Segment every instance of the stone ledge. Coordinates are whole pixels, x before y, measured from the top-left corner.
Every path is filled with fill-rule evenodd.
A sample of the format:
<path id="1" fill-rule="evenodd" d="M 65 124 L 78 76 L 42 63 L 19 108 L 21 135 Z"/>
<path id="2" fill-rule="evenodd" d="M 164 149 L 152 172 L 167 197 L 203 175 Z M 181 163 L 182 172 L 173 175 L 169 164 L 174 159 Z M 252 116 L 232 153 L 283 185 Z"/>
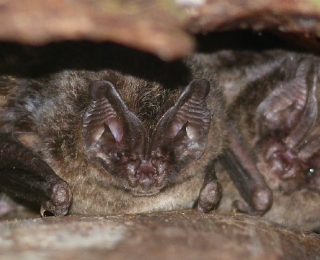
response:
<path id="1" fill-rule="evenodd" d="M 89 217 L 71 216 L 59 218 L 53 217 L 0 222 L 0 243 L 1 259 L 9 260 L 14 259 L 138 259 L 217 259 L 221 260 L 228 259 L 317 259 L 320 255 L 320 236 L 316 234 L 287 228 L 265 220 L 259 217 L 254 217 L 243 214 L 231 214 L 214 212 L 209 214 L 202 214 L 192 210 L 184 211 L 100 217 Z"/>

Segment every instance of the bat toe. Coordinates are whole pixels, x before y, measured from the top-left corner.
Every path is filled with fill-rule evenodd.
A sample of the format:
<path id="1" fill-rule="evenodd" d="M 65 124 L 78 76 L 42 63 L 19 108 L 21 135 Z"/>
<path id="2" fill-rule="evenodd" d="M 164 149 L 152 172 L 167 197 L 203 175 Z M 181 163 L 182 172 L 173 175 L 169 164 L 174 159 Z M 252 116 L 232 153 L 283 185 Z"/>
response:
<path id="1" fill-rule="evenodd" d="M 67 215 L 72 201 L 72 194 L 71 190 L 69 186 L 66 182 L 62 181 L 61 182 L 56 184 L 52 187 L 52 191 L 51 200 L 44 202 L 41 206 L 40 213 L 42 217 L 49 216 L 62 216 Z"/>
<path id="2" fill-rule="evenodd" d="M 197 205 L 197 209 L 198 211 L 206 213 L 214 209 L 214 208 L 218 203 L 220 200 L 222 193 L 222 187 L 220 183 L 216 180 L 208 182 L 201 190 Z"/>

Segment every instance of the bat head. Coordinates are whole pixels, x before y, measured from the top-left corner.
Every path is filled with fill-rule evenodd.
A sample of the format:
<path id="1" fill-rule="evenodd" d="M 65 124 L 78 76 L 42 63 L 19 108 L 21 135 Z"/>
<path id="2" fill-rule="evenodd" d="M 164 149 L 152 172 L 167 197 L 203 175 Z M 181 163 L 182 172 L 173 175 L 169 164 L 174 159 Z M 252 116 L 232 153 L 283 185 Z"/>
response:
<path id="1" fill-rule="evenodd" d="M 281 190 L 287 192 L 291 192 L 304 187 L 319 188 L 320 181 L 319 177 L 320 165 L 319 148 L 320 150 L 320 139 L 318 117 L 319 106 L 318 105 L 318 65 L 313 58 L 308 57 L 298 60 L 293 76 L 275 86 L 274 90 L 261 102 L 257 109 L 257 116 L 256 120 L 258 127 L 258 135 L 257 140 L 259 140 L 267 170 L 271 176 L 277 178 Z"/>
<path id="2" fill-rule="evenodd" d="M 82 131 L 84 152 L 91 161 L 99 164 L 106 170 L 106 174 L 111 174 L 117 181 L 117 187 L 131 192 L 134 196 L 150 196 L 158 193 L 174 182 L 181 171 L 188 163 L 199 158 L 203 153 L 206 145 L 210 122 L 210 113 L 206 106 L 205 99 L 209 91 L 209 82 L 202 79 L 192 80 L 184 90 L 174 105 L 166 111 L 157 124 L 150 137 L 142 123 L 136 115 L 130 111 L 112 83 L 108 81 L 94 81 L 89 85 L 90 102 L 83 117 L 83 126 Z"/>

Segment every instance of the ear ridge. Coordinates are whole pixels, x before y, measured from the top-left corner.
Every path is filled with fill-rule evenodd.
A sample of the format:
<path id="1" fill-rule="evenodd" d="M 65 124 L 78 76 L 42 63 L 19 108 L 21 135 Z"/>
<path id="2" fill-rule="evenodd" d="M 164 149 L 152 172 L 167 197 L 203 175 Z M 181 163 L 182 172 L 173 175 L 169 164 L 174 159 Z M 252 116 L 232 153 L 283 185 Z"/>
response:
<path id="1" fill-rule="evenodd" d="M 314 60 L 304 59 L 299 62 L 298 66 L 294 71 L 295 76 L 293 78 L 289 78 L 286 82 L 281 82 L 281 85 L 273 89 L 268 96 L 261 102 L 256 111 L 257 113 L 256 119 L 257 123 L 260 127 L 256 130 L 259 134 L 255 141 L 257 141 L 276 129 L 279 126 L 290 128 L 296 122 L 302 107 L 305 107 L 306 102 L 305 97 L 309 98 L 312 103 L 309 106 L 304 113 L 308 113 L 311 115 L 315 109 L 310 107 L 314 104 L 312 94 L 314 97 L 314 88 L 316 84 L 316 77 L 317 73 L 314 71 L 317 70 Z M 288 140 L 288 141 L 292 147 L 299 143 L 299 141 L 293 140 Z M 289 116 L 278 116 L 283 114 L 286 110 L 288 115 Z M 312 126 L 312 122 L 308 122 L 308 125 Z M 311 75 L 311 80 L 308 79 L 313 72 L 314 76 Z M 306 130 L 307 127 L 303 126 Z M 298 75 L 302 75 L 299 78 Z"/>
<path id="2" fill-rule="evenodd" d="M 114 119 L 115 121 L 117 115 L 115 111 L 112 107 L 110 103 L 106 99 L 102 99 L 97 101 L 93 100 L 91 101 L 83 118 L 83 132 L 95 138 L 91 141 L 97 141 L 101 136 L 104 130 L 104 124 L 110 125 L 108 123 Z M 119 143 L 120 139 L 121 138 L 115 138 Z"/>
<path id="3" fill-rule="evenodd" d="M 180 110 L 177 111 L 176 117 L 183 119 L 188 122 L 186 129 L 188 137 L 194 141 L 198 141 L 198 139 L 203 137 L 209 129 L 210 119 L 210 113 L 206 106 L 205 99 L 208 93 L 209 89 L 209 83 L 203 82 L 201 87 L 199 87 L 200 83 L 198 81 L 194 81 L 190 84 L 193 88 L 193 93 L 187 102 L 183 104 Z M 181 114 L 185 115 L 184 119 Z M 198 126 L 202 125 L 202 127 Z"/>
<path id="4" fill-rule="evenodd" d="M 107 81 L 94 81 L 89 85 L 90 103 L 83 117 L 83 126 L 82 130 L 84 150 L 90 159 L 94 159 L 97 155 L 102 153 L 107 157 L 106 153 L 115 152 L 118 148 L 120 146 L 131 151 L 133 150 L 143 154 L 146 148 L 146 136 L 144 127 L 138 118 L 129 110 L 119 94 L 111 82 Z"/>
<path id="5" fill-rule="evenodd" d="M 306 84 L 307 84 L 306 91 L 307 89 L 307 95 L 304 108 L 301 117 L 301 119 L 291 132 L 289 136 L 285 139 L 285 143 L 287 144 L 289 148 L 294 149 L 300 149 L 300 147 L 305 145 L 304 141 L 306 136 L 313 130 L 315 124 L 318 117 L 318 101 L 316 96 L 318 84 L 318 66 L 313 61 L 307 74 Z"/>
<path id="6" fill-rule="evenodd" d="M 168 110 L 159 121 L 152 139 L 151 151 L 154 151 L 158 149 L 166 151 L 173 151 L 178 167 L 182 168 L 192 160 L 197 159 L 203 154 L 206 145 L 210 122 L 210 113 L 206 105 L 205 99 L 209 92 L 210 85 L 208 81 L 201 79 L 193 80 L 183 91 L 175 105 Z M 185 126 L 185 136 L 180 136 L 184 133 L 180 131 Z M 180 138 L 175 138 L 178 134 Z"/>

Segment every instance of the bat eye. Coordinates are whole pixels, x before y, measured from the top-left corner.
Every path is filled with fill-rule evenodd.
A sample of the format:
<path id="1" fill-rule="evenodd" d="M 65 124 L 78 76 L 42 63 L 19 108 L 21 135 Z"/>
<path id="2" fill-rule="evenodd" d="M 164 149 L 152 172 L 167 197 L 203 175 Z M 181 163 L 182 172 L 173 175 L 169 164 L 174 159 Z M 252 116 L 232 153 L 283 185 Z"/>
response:
<path id="1" fill-rule="evenodd" d="M 128 162 L 129 158 L 128 157 L 124 151 L 118 151 L 113 154 L 113 159 L 114 157 L 115 161 L 120 161 L 118 162 L 124 163 Z"/>
<path id="2" fill-rule="evenodd" d="M 161 153 L 159 148 L 156 150 L 151 152 L 151 156 L 153 159 L 162 157 L 162 153 Z"/>
<path id="3" fill-rule="evenodd" d="M 158 148 L 156 151 L 152 151 L 151 156 L 151 161 L 152 165 L 160 165 L 165 163 L 169 161 L 169 159 L 167 155 L 162 153 Z"/>
<path id="4" fill-rule="evenodd" d="M 129 158 L 126 156 L 124 156 L 121 158 L 121 162 L 124 163 L 128 163 L 129 162 Z"/>
<path id="5" fill-rule="evenodd" d="M 135 152 L 133 155 L 132 153 L 131 160 L 135 161 L 138 160 L 139 157 L 138 156 Z"/>
<path id="6" fill-rule="evenodd" d="M 309 168 L 308 172 L 307 173 L 308 178 L 309 177 L 313 176 L 316 172 L 317 171 L 313 168 Z"/>
<path id="7" fill-rule="evenodd" d="M 136 163 L 139 161 L 139 157 L 136 153 L 130 154 L 129 152 L 123 151 L 119 151 L 115 153 L 115 157 L 114 157 L 116 161 L 117 161 L 121 164 Z"/>

